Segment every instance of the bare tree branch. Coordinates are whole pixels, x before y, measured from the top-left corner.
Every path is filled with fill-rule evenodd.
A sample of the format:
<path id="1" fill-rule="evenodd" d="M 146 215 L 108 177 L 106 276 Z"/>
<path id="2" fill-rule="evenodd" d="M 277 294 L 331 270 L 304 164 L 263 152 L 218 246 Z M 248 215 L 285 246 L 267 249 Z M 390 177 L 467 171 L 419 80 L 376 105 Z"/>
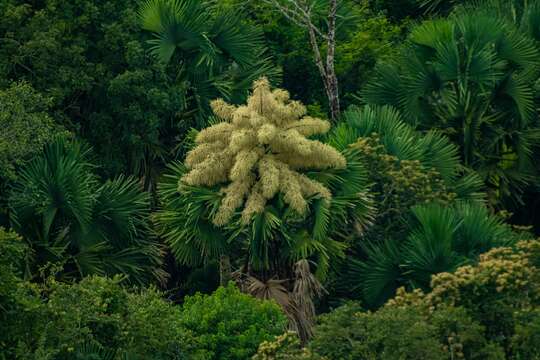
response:
<path id="1" fill-rule="evenodd" d="M 314 1 L 304 0 L 262 0 L 262 2 L 271 6 L 281 13 L 283 16 L 296 25 L 301 27 L 307 30 L 309 37 L 310 44 L 312 48 L 315 64 L 319 71 L 329 103 L 331 117 L 335 122 L 340 114 L 339 95 L 338 80 L 335 71 L 335 65 L 336 19 L 337 18 L 338 0 L 328 0 L 328 15 L 326 20 L 327 26 L 327 34 L 323 33 L 314 23 L 313 15 Z M 323 61 L 318 41 L 319 38 L 326 42 L 326 61 Z"/>

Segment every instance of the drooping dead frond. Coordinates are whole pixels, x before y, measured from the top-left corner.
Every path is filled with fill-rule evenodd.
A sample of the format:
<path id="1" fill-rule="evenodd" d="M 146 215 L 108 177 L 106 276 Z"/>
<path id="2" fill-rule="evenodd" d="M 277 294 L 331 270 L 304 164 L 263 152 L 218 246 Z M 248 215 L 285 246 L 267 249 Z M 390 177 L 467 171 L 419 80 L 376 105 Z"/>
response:
<path id="1" fill-rule="evenodd" d="M 284 285 L 288 280 L 271 279 L 264 282 L 252 276 L 248 276 L 246 279 L 247 283 L 247 292 L 253 296 L 262 299 L 272 299 L 282 307 L 286 312 L 291 310 L 292 306 L 290 295 L 287 289 Z"/>
<path id="2" fill-rule="evenodd" d="M 212 107 L 216 115 L 221 118 L 222 122 L 202 130 L 196 138 L 196 147 L 189 152 L 186 159 L 186 165 L 190 171 L 181 180 L 188 185 L 209 186 L 223 184 L 222 191 L 225 195 L 221 206 L 213 219 L 215 225 L 221 226 L 230 221 L 236 210 L 244 205 L 242 221 L 248 223 L 254 214 L 262 212 L 268 200 L 272 199 L 277 193 L 282 193 L 285 202 L 300 215 L 305 214 L 307 207 L 307 198 L 317 195 L 327 199 L 331 198 L 331 192 L 323 185 L 302 175 L 299 171 L 305 169 L 318 169 L 343 168 L 347 165 L 344 156 L 332 147 L 319 141 L 309 139 L 306 137 L 327 132 L 331 126 L 327 121 L 305 116 L 306 109 L 301 103 L 290 100 L 289 95 L 285 90 L 271 90 L 267 78 L 261 78 L 255 82 L 253 92 L 247 101 L 247 105 L 237 107 L 226 103 L 222 100 L 212 101 Z"/>
<path id="3" fill-rule="evenodd" d="M 294 268 L 294 281 L 279 279 L 271 279 L 266 281 L 262 281 L 253 276 L 239 273 L 235 273 L 235 278 L 241 289 L 255 297 L 262 299 L 272 299 L 281 306 L 289 321 L 289 328 L 298 334 L 303 344 L 313 335 L 313 327 L 315 324 L 315 307 L 314 302 L 315 298 L 322 296 L 325 290 L 317 279 L 311 272 L 308 260 L 302 259 L 295 263 Z"/>
<path id="4" fill-rule="evenodd" d="M 295 330 L 298 334 L 303 344 L 312 337 L 316 317 L 314 299 L 320 297 L 326 291 L 316 277 L 311 273 L 308 260 L 302 259 L 297 262 L 294 266 L 295 279 L 292 294 L 292 298 L 297 309 L 296 316 L 297 320 Z"/>

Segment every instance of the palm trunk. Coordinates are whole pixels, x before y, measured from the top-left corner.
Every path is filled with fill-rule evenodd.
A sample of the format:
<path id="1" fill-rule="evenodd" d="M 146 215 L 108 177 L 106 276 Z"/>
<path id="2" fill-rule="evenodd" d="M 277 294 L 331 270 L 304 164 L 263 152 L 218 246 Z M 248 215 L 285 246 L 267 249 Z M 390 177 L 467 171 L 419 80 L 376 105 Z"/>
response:
<path id="1" fill-rule="evenodd" d="M 220 284 L 222 286 L 227 286 L 232 277 L 231 276 L 231 268 L 230 257 L 227 255 L 221 255 L 219 261 Z"/>

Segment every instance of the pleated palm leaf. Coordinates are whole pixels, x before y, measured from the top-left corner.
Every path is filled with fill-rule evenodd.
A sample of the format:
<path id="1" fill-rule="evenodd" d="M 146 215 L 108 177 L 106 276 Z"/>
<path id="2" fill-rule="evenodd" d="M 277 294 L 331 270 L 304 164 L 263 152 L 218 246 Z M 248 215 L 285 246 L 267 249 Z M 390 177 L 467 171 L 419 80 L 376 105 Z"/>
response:
<path id="1" fill-rule="evenodd" d="M 480 201 L 485 197 L 482 192 L 483 184 L 482 179 L 478 175 L 462 166 L 459 155 L 459 148 L 450 142 L 448 138 L 438 131 L 429 131 L 425 133 L 421 133 L 408 124 L 398 110 L 390 106 L 367 105 L 361 108 L 352 106 L 343 115 L 343 122 L 336 127 L 328 140 L 330 144 L 339 149 L 345 149 L 356 143 L 360 137 L 370 137 L 375 133 L 388 154 L 396 157 L 399 161 L 408 160 L 418 160 L 426 170 L 433 169 L 440 175 L 448 189 L 456 194 L 458 199 Z"/>
<path id="2" fill-rule="evenodd" d="M 89 149 L 79 143 L 59 138 L 52 144 L 45 146 L 43 154 L 32 161 L 23 170 L 10 195 L 10 204 L 13 214 L 13 225 L 18 232 L 23 235 L 33 252 L 27 264 L 27 276 L 35 276 L 39 267 L 50 262 L 60 264 L 63 270 L 61 276 L 67 279 L 75 279 L 92 274 L 106 275 L 125 274 L 131 282 L 142 284 L 163 276 L 159 269 L 161 254 L 159 246 L 149 238 L 150 232 L 148 227 L 149 205 L 148 195 L 140 190 L 136 179 L 120 177 L 101 184 L 92 171 L 94 167 L 89 160 Z"/>
<path id="3" fill-rule="evenodd" d="M 466 166 L 475 169 L 493 190 L 492 195 L 498 198 L 518 200 L 520 191 L 533 182 L 532 152 L 534 145 L 540 138 L 540 130 L 536 116 L 533 86 L 539 75 L 540 55 L 532 38 L 528 37 L 507 20 L 493 16 L 492 11 L 479 11 L 458 12 L 447 19 L 431 20 L 414 27 L 402 54 L 394 60 L 377 67 L 375 76 L 366 86 L 362 94 L 364 100 L 371 104 L 391 105 L 397 108 L 408 122 L 420 130 L 437 129 L 448 135 L 453 142 L 459 145 L 460 155 Z"/>
<path id="4" fill-rule="evenodd" d="M 484 9 L 492 11 L 495 16 L 507 16 L 518 24 L 520 23 L 526 13 L 533 8 L 538 6 L 537 1 L 519 0 L 417 0 L 418 6 L 428 13 L 446 14 L 453 11 L 470 11 L 476 9 Z"/>
<path id="5" fill-rule="evenodd" d="M 204 120 L 210 115 L 209 100 L 219 97 L 237 103 L 244 100 L 253 81 L 264 75 L 274 78 L 278 73 L 266 54 L 262 32 L 254 25 L 246 24 L 240 12 L 218 7 L 213 1 L 199 0 L 145 0 L 139 11 L 142 27 L 153 34 L 153 39 L 149 40 L 150 50 L 163 64 L 168 65 L 179 83 L 187 84 L 190 90 L 188 98 L 198 111 L 199 124 L 205 124 Z"/>
<path id="6" fill-rule="evenodd" d="M 229 250 L 227 238 L 227 229 L 221 230 L 211 222 L 220 205 L 222 196 L 216 188 L 208 188 L 196 186 L 185 186 L 180 189 L 178 185 L 181 178 L 187 173 L 188 169 L 180 162 L 175 162 L 168 165 L 168 169 L 158 187 L 159 200 L 161 206 L 154 216 L 158 232 L 166 241 L 177 261 L 182 264 L 194 267 L 205 263 L 211 260 L 218 260 L 221 255 L 226 254 Z"/>
<path id="7" fill-rule="evenodd" d="M 485 207 L 470 203 L 461 203 L 451 207 L 444 207 L 438 204 L 419 205 L 412 209 L 413 216 L 407 221 L 408 235 L 404 241 L 399 239 L 388 239 L 380 244 L 369 244 L 365 246 L 366 260 L 353 261 L 350 284 L 358 289 L 366 303 L 372 306 L 378 306 L 394 295 L 396 289 L 401 286 L 428 289 L 432 275 L 442 272 L 450 272 L 462 265 L 475 262 L 480 254 L 494 247 L 510 245 L 519 239 L 520 235 L 515 233 L 498 218 L 490 215 Z"/>

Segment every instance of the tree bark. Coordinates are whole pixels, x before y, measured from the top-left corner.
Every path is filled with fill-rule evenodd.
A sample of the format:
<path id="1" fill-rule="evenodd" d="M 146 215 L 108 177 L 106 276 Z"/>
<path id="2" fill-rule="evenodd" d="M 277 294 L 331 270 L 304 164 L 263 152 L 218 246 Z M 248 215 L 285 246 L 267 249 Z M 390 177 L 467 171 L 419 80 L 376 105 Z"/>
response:
<path id="1" fill-rule="evenodd" d="M 334 66 L 335 60 L 335 44 L 336 26 L 337 4 L 337 0 L 330 0 L 330 4 L 328 18 L 327 50 L 326 67 L 327 96 L 328 96 L 331 118 L 334 122 L 338 120 L 340 113 L 339 92 L 337 75 L 336 75 Z"/>
<path id="2" fill-rule="evenodd" d="M 313 23 L 311 16 L 311 8 L 307 3 L 307 1 L 293 0 L 288 1 L 293 7 L 282 5 L 276 0 L 262 0 L 278 9 L 287 19 L 299 26 L 306 28 L 308 32 L 310 44 L 312 48 L 315 64 L 319 71 L 328 101 L 331 120 L 336 123 L 340 115 L 339 86 L 334 64 L 335 56 L 336 19 L 337 15 L 338 0 L 329 0 L 329 6 L 327 22 L 328 26 L 327 34 L 323 34 Z M 326 61 L 323 61 L 318 42 L 318 37 L 325 39 L 327 43 Z"/>

